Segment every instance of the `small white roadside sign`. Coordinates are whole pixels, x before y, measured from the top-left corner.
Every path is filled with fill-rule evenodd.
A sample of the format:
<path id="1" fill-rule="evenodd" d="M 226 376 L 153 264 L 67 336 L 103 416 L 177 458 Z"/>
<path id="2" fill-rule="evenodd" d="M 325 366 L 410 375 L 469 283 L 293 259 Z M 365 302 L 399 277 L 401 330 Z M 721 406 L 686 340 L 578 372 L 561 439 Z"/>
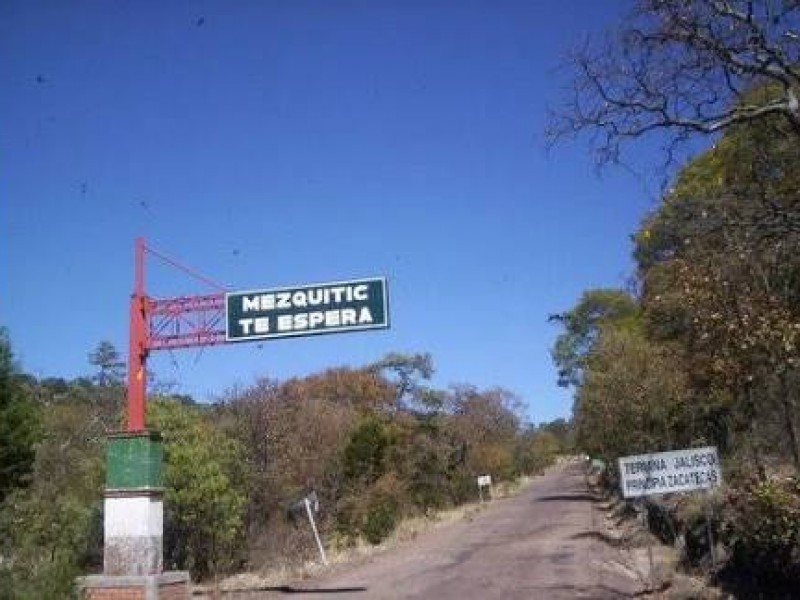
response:
<path id="1" fill-rule="evenodd" d="M 480 502 L 484 502 L 484 488 L 489 488 L 489 499 L 491 499 L 492 493 L 492 481 L 491 476 L 487 474 L 488 475 L 481 475 L 477 476 L 477 482 L 479 493 Z"/>
<path id="2" fill-rule="evenodd" d="M 716 447 L 704 447 L 666 452 L 638 455 L 619 458 L 619 469 L 623 494 L 626 499 L 658 494 L 685 492 L 719 486 L 722 481 L 721 471 Z"/>

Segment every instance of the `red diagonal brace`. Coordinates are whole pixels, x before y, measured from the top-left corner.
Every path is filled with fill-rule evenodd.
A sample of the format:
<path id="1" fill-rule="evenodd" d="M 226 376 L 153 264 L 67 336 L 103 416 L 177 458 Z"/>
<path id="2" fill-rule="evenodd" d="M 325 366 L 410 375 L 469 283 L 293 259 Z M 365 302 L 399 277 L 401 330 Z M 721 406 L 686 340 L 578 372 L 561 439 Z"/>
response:
<path id="1" fill-rule="evenodd" d="M 157 350 L 211 345 L 225 342 L 224 315 L 224 293 L 218 293 L 207 295 L 189 296 L 161 299 L 153 299 L 146 296 L 144 284 L 144 260 L 146 247 L 143 238 L 137 238 L 135 248 L 135 275 L 134 292 L 131 298 L 128 375 L 128 406 L 127 431 L 142 431 L 145 427 L 146 386 L 147 380 L 146 363 L 150 350 Z M 174 266 L 182 267 L 173 261 L 167 261 Z"/>

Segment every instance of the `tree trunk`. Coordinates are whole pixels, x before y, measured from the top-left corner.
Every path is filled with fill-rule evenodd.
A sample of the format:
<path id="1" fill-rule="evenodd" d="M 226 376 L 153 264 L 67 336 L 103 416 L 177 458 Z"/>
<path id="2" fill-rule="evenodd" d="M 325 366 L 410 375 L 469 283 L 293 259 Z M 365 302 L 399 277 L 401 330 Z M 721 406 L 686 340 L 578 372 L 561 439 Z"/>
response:
<path id="1" fill-rule="evenodd" d="M 755 412 L 756 414 L 753 396 L 753 383 L 749 381 L 744 385 L 745 404 L 743 413 L 746 419 L 746 424 L 744 430 L 744 434 L 746 438 L 746 444 L 750 453 L 760 481 L 766 480 L 766 471 L 755 443 L 755 425 L 756 421 Z"/>
<path id="2" fill-rule="evenodd" d="M 788 435 L 790 443 L 790 449 L 792 456 L 796 473 L 800 474 L 800 445 L 798 442 L 798 435 L 794 417 L 794 408 L 793 403 L 789 395 L 790 389 L 787 383 L 787 374 L 784 370 L 780 377 L 780 400 L 783 411 L 784 426 Z"/>

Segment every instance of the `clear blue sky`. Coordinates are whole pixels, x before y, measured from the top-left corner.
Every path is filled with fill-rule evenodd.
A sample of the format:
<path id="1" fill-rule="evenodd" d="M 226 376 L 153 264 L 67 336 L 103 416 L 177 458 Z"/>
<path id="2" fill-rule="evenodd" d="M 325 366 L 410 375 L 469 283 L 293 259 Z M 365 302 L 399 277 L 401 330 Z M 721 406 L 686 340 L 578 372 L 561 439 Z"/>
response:
<path id="1" fill-rule="evenodd" d="M 6 0 L 0 4 L 0 180 L 2 253 L 0 324 L 6 325 L 23 368 L 37 376 L 73 377 L 91 372 L 86 355 L 103 338 L 125 351 L 134 237 L 144 235 L 152 246 L 237 290 L 383 275 L 389 278 L 391 330 L 227 346 L 154 355 L 151 364 L 161 378 L 177 381 L 177 390 L 208 402 L 233 387 L 250 385 L 258 376 L 289 377 L 340 365 L 364 365 L 391 351 L 430 351 L 437 365 L 436 384 L 471 383 L 480 387 L 503 386 L 521 395 L 534 422 L 570 414 L 571 394 L 557 387 L 548 351 L 558 330 L 546 321 L 548 314 L 570 307 L 586 287 L 623 285 L 631 269 L 629 236 L 654 199 L 637 179 L 617 169 L 597 176 L 584 144 L 565 145 L 547 155 L 542 138 L 547 106 L 559 101 L 564 75 L 558 69 L 568 48 L 617 19 L 619 7 L 610 2 L 396 1 L 176 2 Z M 206 291 L 187 278 L 151 263 L 147 289 L 156 297 Z"/>

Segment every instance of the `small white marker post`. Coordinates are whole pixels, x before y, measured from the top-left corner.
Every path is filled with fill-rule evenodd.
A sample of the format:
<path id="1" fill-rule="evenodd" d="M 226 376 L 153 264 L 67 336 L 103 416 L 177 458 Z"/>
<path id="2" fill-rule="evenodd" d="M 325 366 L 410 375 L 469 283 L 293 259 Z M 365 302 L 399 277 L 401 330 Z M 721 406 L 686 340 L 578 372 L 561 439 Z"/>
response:
<path id="1" fill-rule="evenodd" d="M 647 537 L 648 565 L 649 566 L 648 579 L 649 590 L 655 589 L 656 585 L 655 574 L 652 536 L 650 532 L 649 523 L 649 511 L 647 506 L 646 499 L 643 498 L 640 503 L 640 514 L 641 526 L 648 532 Z"/>
<path id="2" fill-rule="evenodd" d="M 303 498 L 308 518 L 312 528 L 313 532 L 323 563 L 327 566 L 329 564 L 316 526 L 311 507 L 311 503 L 308 497 Z"/>
<path id="3" fill-rule="evenodd" d="M 712 527 L 713 522 L 712 505 L 710 490 L 706 490 L 704 505 L 707 529 L 707 536 L 709 547 L 709 552 L 711 563 L 712 580 L 716 578 L 717 574 L 717 559 Z"/>
<path id="4" fill-rule="evenodd" d="M 491 499 L 492 495 L 491 490 L 492 481 L 490 475 L 481 475 L 477 477 L 477 483 L 478 485 L 480 502 L 484 503 L 483 490 L 484 487 L 489 487 L 489 498 Z"/>

